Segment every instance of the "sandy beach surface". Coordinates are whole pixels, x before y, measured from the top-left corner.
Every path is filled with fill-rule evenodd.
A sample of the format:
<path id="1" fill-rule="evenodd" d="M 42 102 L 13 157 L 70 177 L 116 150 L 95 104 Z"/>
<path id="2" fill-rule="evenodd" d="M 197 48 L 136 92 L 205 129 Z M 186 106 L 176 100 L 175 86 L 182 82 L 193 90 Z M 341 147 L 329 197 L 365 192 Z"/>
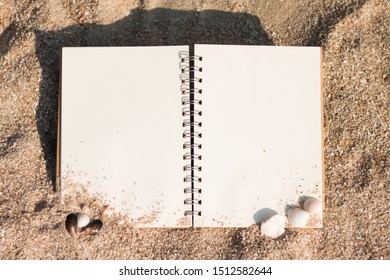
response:
<path id="1" fill-rule="evenodd" d="M 0 0 L 0 259 L 390 259 L 390 48 L 390 1 L 327 0 L 191 1 L 152 0 L 148 1 L 124 0 L 46 0 Z M 64 221 L 70 211 L 80 211 L 79 205 L 65 207 L 60 204 L 60 192 L 54 188 L 55 176 L 60 51 L 63 46 L 141 46 L 191 44 L 195 43 L 218 44 L 323 46 L 323 80 L 325 159 L 325 196 L 324 227 L 320 229 L 287 229 L 283 236 L 275 240 L 262 236 L 257 224 L 247 228 L 133 229 L 119 216 L 107 217 L 100 235 L 72 237 L 64 228 Z M 92 216 L 98 216 L 103 206 L 97 198 L 81 198 Z"/>

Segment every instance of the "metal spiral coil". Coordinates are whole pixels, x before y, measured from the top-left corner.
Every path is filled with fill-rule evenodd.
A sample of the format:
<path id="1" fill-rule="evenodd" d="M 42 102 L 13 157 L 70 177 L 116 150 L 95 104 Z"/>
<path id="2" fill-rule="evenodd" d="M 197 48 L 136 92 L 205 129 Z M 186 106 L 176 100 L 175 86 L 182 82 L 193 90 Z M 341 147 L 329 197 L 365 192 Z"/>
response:
<path id="1" fill-rule="evenodd" d="M 185 194 L 194 193 L 201 194 L 202 190 L 201 188 L 197 188 L 187 187 L 188 188 L 184 188 L 184 192 Z"/>
<path id="2" fill-rule="evenodd" d="M 185 127 L 189 127 L 193 126 L 202 127 L 202 122 L 198 121 L 191 121 L 190 119 L 186 119 L 184 120 L 183 121 L 182 126 Z"/>
<path id="3" fill-rule="evenodd" d="M 202 144 L 187 142 L 186 141 L 183 145 L 183 149 L 195 148 L 200 149 L 202 148 Z"/>
<path id="4" fill-rule="evenodd" d="M 193 215 L 201 216 L 201 211 L 197 211 L 187 210 L 189 211 L 185 211 L 184 214 L 186 216 L 195 216 Z"/>
<path id="5" fill-rule="evenodd" d="M 200 195 L 201 193 L 201 189 L 199 185 L 202 181 L 201 175 L 200 177 L 198 172 L 201 172 L 202 168 L 199 162 L 202 158 L 200 152 L 202 148 L 202 144 L 194 140 L 197 138 L 202 138 L 202 134 L 199 130 L 202 126 L 201 115 L 202 117 L 202 110 L 198 107 L 202 105 L 202 101 L 199 97 L 202 93 L 201 85 L 203 81 L 202 77 L 199 76 L 203 71 L 202 65 L 199 65 L 203 60 L 202 56 L 194 55 L 190 55 L 190 52 L 179 52 L 180 61 L 179 64 L 180 73 L 179 77 L 181 82 L 180 89 L 182 96 L 181 100 L 182 106 L 182 115 L 184 118 L 182 124 L 184 129 L 181 137 L 188 139 L 183 144 L 183 149 L 186 151 L 183 155 L 183 159 L 189 162 L 183 166 L 183 171 L 188 174 L 182 179 L 186 186 L 183 191 L 190 196 L 183 201 L 185 205 L 191 206 L 191 210 L 186 210 L 184 214 L 186 216 L 201 216 L 201 211 L 197 208 L 201 203 Z"/>
<path id="6" fill-rule="evenodd" d="M 200 166 L 188 164 L 184 166 L 183 165 L 183 170 L 186 171 L 192 171 L 190 170 L 201 171 L 202 169 L 202 167 Z"/>
<path id="7" fill-rule="evenodd" d="M 201 205 L 202 203 L 203 202 L 199 199 L 185 199 L 184 202 L 184 204 L 195 204 L 193 203 Z"/>
<path id="8" fill-rule="evenodd" d="M 197 176 L 194 176 L 188 175 L 184 177 L 184 182 L 201 182 L 202 180 L 203 179 Z"/>

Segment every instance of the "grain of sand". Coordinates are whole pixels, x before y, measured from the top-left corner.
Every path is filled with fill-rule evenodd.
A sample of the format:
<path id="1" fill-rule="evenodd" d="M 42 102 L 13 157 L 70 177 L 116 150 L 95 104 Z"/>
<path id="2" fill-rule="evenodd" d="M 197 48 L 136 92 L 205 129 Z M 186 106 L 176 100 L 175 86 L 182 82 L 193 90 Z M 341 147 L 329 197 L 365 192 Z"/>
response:
<path id="1" fill-rule="evenodd" d="M 0 8 L 0 259 L 390 259 L 390 160 L 389 121 L 390 53 L 390 6 L 388 1 L 323 0 L 227 1 L 174 1 L 152 0 L 148 1 L 102 0 L 64 1 L 1 0 Z M 62 46 L 169 45 L 194 43 L 227 44 L 312 45 L 323 46 L 323 76 L 325 155 L 325 196 L 324 228 L 320 229 L 288 229 L 281 238 L 274 240 L 261 236 L 258 226 L 241 229 L 198 228 L 194 229 L 133 229 L 118 216 L 106 219 L 103 231 L 97 236 L 73 238 L 64 230 L 64 221 L 68 212 L 79 210 L 76 203 L 65 208 L 60 203 L 60 193 L 53 190 L 56 147 L 57 107 L 60 54 Z M 98 198 L 81 197 L 93 216 L 98 217 L 101 204 Z"/>

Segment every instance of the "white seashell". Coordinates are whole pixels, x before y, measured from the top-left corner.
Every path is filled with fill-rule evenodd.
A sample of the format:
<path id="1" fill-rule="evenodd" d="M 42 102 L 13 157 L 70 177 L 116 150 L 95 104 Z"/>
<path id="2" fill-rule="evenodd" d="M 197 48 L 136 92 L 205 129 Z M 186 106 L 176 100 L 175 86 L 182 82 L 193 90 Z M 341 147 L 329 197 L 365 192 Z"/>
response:
<path id="1" fill-rule="evenodd" d="M 261 233 L 265 235 L 266 236 L 273 238 L 277 238 L 281 236 L 285 231 L 285 217 L 279 215 L 275 215 L 270 218 L 261 224 Z"/>
<path id="2" fill-rule="evenodd" d="M 316 198 L 312 197 L 307 199 L 306 199 L 303 204 L 303 209 L 310 213 L 312 215 L 318 213 L 322 211 L 322 204 L 320 200 Z"/>
<path id="3" fill-rule="evenodd" d="M 90 218 L 84 213 L 78 213 L 77 216 L 77 226 L 80 228 L 87 226 L 90 222 Z"/>
<path id="4" fill-rule="evenodd" d="M 297 208 L 291 208 L 287 211 L 287 215 L 288 219 L 291 224 L 292 225 L 296 227 L 304 227 L 306 224 L 310 216 L 309 212 L 306 211 L 300 208 L 296 207 Z"/>

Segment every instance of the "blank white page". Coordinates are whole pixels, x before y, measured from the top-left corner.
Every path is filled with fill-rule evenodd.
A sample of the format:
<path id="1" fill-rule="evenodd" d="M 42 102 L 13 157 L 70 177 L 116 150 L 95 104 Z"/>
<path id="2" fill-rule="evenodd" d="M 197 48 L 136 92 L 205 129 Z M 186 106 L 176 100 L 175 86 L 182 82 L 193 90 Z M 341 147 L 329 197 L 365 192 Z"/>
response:
<path id="1" fill-rule="evenodd" d="M 183 168 L 182 110 L 180 86 L 179 51 L 188 51 L 188 46 L 171 46 L 169 47 L 98 47 L 64 48 L 62 54 L 61 123 L 61 166 L 60 170 L 64 200 L 81 189 L 75 189 L 72 185 L 86 186 L 91 193 L 100 195 L 102 199 L 120 213 L 127 215 L 135 227 L 170 227 L 191 226 L 190 217 L 184 217 Z"/>
<path id="2" fill-rule="evenodd" d="M 286 205 L 297 205 L 300 196 L 311 196 L 322 199 L 322 151 L 321 90 L 321 49 L 316 47 L 235 46 L 207 45 L 195 45 L 195 54 L 202 56 L 202 61 L 196 63 L 204 70 L 197 75 L 202 77 L 202 83 L 198 85 L 203 91 L 201 98 L 203 102 L 199 107 L 202 111 L 202 125 L 201 173 L 202 203 L 201 207 L 202 215 L 196 218 L 196 226 L 219 227 L 246 227 L 258 222 L 259 217 L 270 209 L 284 216 Z M 311 226 L 316 227 L 322 226 L 322 219 L 320 216 Z"/>

